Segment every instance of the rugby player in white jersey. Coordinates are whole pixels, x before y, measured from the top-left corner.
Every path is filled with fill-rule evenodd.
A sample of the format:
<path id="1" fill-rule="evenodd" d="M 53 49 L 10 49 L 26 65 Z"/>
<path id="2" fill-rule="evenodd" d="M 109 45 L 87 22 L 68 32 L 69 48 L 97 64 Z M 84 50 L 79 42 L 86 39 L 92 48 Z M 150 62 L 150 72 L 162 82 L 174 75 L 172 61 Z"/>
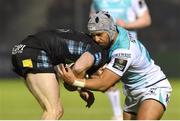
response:
<path id="1" fill-rule="evenodd" d="M 108 11 L 117 25 L 122 27 L 126 29 L 136 38 L 137 38 L 137 30 L 151 25 L 151 17 L 149 12 L 148 7 L 145 1 L 143 0 L 92 0 L 91 8 L 90 10 L 90 14 L 94 13 L 97 11 L 101 10 Z M 116 120 L 121 119 L 122 119 L 122 110 L 120 104 L 120 91 L 118 87 L 116 86 L 111 87 L 106 93 L 108 96 L 112 105 L 114 115 L 112 119 Z"/>
<path id="2" fill-rule="evenodd" d="M 60 73 L 65 82 L 72 85 L 89 89 L 93 90 L 106 91 L 112 86 L 120 80 L 124 83 L 124 93 L 126 97 L 123 112 L 123 120 L 159 120 L 163 115 L 167 107 L 172 89 L 170 84 L 166 76 L 158 65 L 156 65 L 146 49 L 141 42 L 136 39 L 126 30 L 122 28 L 117 28 L 112 18 L 109 13 L 104 11 L 99 12 L 91 15 L 88 24 L 88 29 L 95 41 L 95 42 L 109 50 L 109 61 L 103 71 L 98 77 L 89 79 L 80 79 L 75 76 L 72 72 L 70 68 L 65 69 L 63 65 L 61 65 Z"/>

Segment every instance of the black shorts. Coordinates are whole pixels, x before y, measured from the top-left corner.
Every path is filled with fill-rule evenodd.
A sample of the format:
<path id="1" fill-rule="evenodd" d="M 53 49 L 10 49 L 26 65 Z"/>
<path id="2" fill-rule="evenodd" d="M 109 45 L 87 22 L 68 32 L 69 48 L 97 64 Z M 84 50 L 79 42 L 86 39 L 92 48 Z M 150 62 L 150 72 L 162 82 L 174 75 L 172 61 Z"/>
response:
<path id="1" fill-rule="evenodd" d="M 12 59 L 13 71 L 17 73 L 19 75 L 25 78 L 26 78 L 27 73 L 55 73 L 54 69 L 54 65 L 53 65 L 51 60 L 47 53 L 43 50 L 31 48 L 25 47 L 22 49 L 20 46 L 19 48 L 17 47 L 21 45 L 21 44 L 16 46 L 12 49 L 15 51 L 12 51 Z"/>

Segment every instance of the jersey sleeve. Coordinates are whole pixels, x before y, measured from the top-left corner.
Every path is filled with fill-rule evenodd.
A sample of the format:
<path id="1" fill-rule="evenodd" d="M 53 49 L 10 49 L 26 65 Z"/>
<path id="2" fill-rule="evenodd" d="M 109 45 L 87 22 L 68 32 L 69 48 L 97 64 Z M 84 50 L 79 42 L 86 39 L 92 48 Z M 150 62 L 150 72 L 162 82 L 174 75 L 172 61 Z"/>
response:
<path id="1" fill-rule="evenodd" d="M 132 61 L 132 56 L 130 51 L 128 50 L 122 49 L 118 49 L 114 51 L 111 56 L 111 61 L 107 64 L 106 68 L 112 71 L 118 75 L 120 76 L 124 76 L 123 75 L 129 67 L 131 65 Z"/>
<path id="2" fill-rule="evenodd" d="M 148 10 L 147 4 L 146 4 L 144 0 L 132 0 L 132 5 L 133 9 L 136 13 L 138 17 L 142 16 L 145 11 Z"/>

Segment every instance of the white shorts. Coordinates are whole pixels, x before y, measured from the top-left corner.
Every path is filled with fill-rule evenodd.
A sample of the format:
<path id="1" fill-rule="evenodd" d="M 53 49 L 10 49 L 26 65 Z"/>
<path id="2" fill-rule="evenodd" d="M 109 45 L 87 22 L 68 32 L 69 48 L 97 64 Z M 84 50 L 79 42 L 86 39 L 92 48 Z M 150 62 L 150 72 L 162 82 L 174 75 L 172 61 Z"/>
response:
<path id="1" fill-rule="evenodd" d="M 136 114 L 137 114 L 138 109 L 141 102 L 148 99 L 152 99 L 157 101 L 161 103 L 163 105 L 164 109 L 165 110 L 166 110 L 172 90 L 171 86 L 168 80 L 166 79 L 164 80 L 163 80 L 159 82 L 158 83 L 146 88 L 140 89 L 129 91 L 130 92 L 123 90 L 126 92 L 124 92 L 126 96 L 124 107 L 124 111 L 129 113 Z"/>

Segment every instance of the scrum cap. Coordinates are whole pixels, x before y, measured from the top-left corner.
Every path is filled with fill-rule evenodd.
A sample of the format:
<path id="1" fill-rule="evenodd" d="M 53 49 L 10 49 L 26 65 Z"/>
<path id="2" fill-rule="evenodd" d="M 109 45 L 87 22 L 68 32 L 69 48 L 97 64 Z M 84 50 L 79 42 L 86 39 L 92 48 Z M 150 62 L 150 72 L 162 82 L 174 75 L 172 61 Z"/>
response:
<path id="1" fill-rule="evenodd" d="M 88 22 L 88 29 L 90 33 L 93 33 L 99 31 L 105 31 L 109 34 L 110 40 L 112 40 L 116 30 L 116 26 L 112 18 L 108 12 L 106 11 L 100 11 L 96 12 L 97 13 L 91 15 Z"/>

